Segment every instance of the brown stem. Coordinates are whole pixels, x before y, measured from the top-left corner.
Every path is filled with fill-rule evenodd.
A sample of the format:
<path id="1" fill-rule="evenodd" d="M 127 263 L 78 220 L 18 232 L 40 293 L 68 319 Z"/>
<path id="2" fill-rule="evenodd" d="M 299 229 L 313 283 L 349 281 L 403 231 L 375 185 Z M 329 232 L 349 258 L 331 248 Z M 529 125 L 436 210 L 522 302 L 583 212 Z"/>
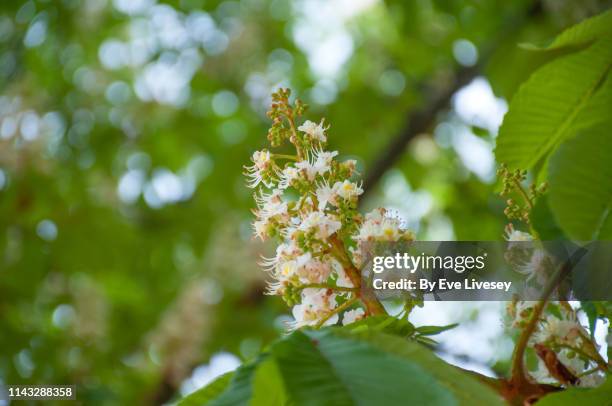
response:
<path id="1" fill-rule="evenodd" d="M 361 288 L 358 295 L 365 308 L 368 315 L 384 315 L 388 314 L 378 299 L 369 287 L 361 285 L 361 273 L 353 264 L 346 252 L 344 244 L 337 236 L 331 238 L 332 250 L 337 258 L 341 263 L 350 280 L 356 288 Z"/>
<path id="2" fill-rule="evenodd" d="M 378 299 L 369 288 L 365 289 L 362 289 L 360 296 L 361 300 L 366 308 L 368 315 L 387 315 L 387 312 Z"/>
<path id="3" fill-rule="evenodd" d="M 533 311 L 533 313 L 527 325 L 523 330 L 515 347 L 512 359 L 511 376 L 511 382 L 518 387 L 520 387 L 533 384 L 527 373 L 524 366 L 524 355 L 529 339 L 534 331 L 540 318 L 546 302 L 546 300 L 537 303 Z"/>

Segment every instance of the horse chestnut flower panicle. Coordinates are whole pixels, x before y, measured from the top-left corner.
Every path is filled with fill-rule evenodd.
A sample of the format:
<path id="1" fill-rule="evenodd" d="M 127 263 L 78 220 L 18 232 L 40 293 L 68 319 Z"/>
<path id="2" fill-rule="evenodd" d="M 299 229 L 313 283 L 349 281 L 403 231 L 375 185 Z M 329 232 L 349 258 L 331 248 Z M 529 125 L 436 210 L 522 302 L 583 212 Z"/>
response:
<path id="1" fill-rule="evenodd" d="M 308 325 L 318 327 L 337 323 L 348 324 L 369 315 L 384 313 L 384 309 L 374 296 L 364 294 L 359 267 L 362 256 L 362 243 L 374 241 L 414 240 L 413 234 L 401 228 L 399 219 L 389 217 L 384 209 L 377 209 L 363 218 L 357 210 L 359 196 L 363 193 L 361 183 L 355 178 L 356 164 L 355 160 L 337 161 L 338 152 L 326 150 L 328 126 L 323 119 L 318 123 L 307 120 L 298 125 L 296 121 L 307 108 L 301 101 L 289 102 L 290 90 L 281 89 L 272 95 L 273 103 L 268 115 L 274 121 L 267 137 L 272 147 L 280 147 L 286 140 L 292 145 L 296 154 L 282 154 L 263 149 L 254 153 L 251 159 L 252 164 L 244 168 L 249 187 L 257 189 L 254 198 L 258 208 L 254 212 L 256 219 L 253 224 L 255 236 L 263 240 L 275 237 L 281 241 L 273 258 L 264 258 L 261 263 L 273 278 L 266 293 L 282 296 L 286 303 L 293 307 L 292 312 L 295 319 L 294 328 Z"/>

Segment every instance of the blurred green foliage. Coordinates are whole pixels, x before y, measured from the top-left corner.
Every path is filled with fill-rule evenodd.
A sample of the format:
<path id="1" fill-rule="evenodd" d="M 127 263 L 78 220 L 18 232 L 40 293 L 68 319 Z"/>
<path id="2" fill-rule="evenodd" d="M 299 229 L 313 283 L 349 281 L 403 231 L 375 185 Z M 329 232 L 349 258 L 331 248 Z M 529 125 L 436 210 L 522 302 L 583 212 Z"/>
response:
<path id="1" fill-rule="evenodd" d="M 264 276 L 256 267 L 257 256 L 270 249 L 253 243 L 249 233 L 251 199 L 240 172 L 253 150 L 262 147 L 268 123 L 264 115 L 272 88 L 287 85 L 311 106 L 308 116 L 330 122 L 330 147 L 358 160 L 363 173 L 403 128 L 411 111 L 428 103 L 429 96 L 444 89 L 462 66 L 476 63 L 497 97 L 509 99 L 534 68 L 546 60 L 517 46 L 518 42 L 547 43 L 559 30 L 610 6 L 608 1 L 382 1 L 274 1 L 33 0 L 1 2 L 0 13 L 0 381 L 7 383 L 73 383 L 79 385 L 79 399 L 85 403 L 156 403 L 173 398 L 192 368 L 222 349 L 248 359 L 281 331 L 285 308 L 277 299 L 261 296 Z M 492 150 L 497 126 L 468 118 L 457 107 L 438 111 L 435 128 L 413 139 L 404 155 L 369 195 L 368 205 L 396 207 L 423 239 L 499 239 L 503 225 L 503 203 L 494 193 L 493 177 L 470 170 L 461 154 L 458 134 L 467 129 L 470 139 Z"/>

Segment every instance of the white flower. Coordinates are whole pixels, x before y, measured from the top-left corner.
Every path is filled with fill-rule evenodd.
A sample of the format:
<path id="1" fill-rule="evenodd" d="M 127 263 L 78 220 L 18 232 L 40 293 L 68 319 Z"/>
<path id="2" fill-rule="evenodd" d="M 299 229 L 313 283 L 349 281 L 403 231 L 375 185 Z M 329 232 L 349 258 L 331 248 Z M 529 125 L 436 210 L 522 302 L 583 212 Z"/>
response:
<path id="1" fill-rule="evenodd" d="M 292 166 L 287 166 L 282 170 L 281 174 L 281 178 L 278 186 L 282 189 L 285 189 L 291 186 L 291 185 L 294 180 L 299 178 L 299 172 L 297 168 Z"/>
<path id="2" fill-rule="evenodd" d="M 269 232 L 271 229 L 272 225 L 269 220 L 269 218 L 262 218 L 264 219 L 257 220 L 252 223 L 253 228 L 255 236 L 264 242 L 268 237 Z"/>
<path id="3" fill-rule="evenodd" d="M 298 270 L 298 274 L 301 283 L 325 283 L 329 277 L 332 271 L 332 267 L 330 262 L 324 260 L 316 259 L 312 259 L 306 263 Z"/>
<path id="4" fill-rule="evenodd" d="M 259 195 L 255 195 L 255 200 L 259 207 L 258 215 L 262 218 L 267 218 L 277 216 L 284 216 L 288 214 L 288 207 L 287 202 L 282 201 L 282 191 L 278 189 L 274 189 L 270 194 L 266 194 L 262 191 Z"/>
<path id="5" fill-rule="evenodd" d="M 533 237 L 528 233 L 527 233 L 520 231 L 514 229 L 512 225 L 509 225 L 506 229 L 505 238 L 507 241 L 514 242 L 519 242 L 532 241 Z"/>
<path id="6" fill-rule="evenodd" d="M 343 316 L 342 323 L 343 325 L 347 325 L 355 322 L 356 321 L 363 319 L 365 316 L 365 311 L 361 308 L 356 308 L 358 309 L 354 309 L 346 311 Z"/>
<path id="7" fill-rule="evenodd" d="M 379 227 L 379 234 L 377 238 L 389 241 L 397 241 L 400 237 L 401 232 L 399 226 L 399 221 L 393 219 L 385 218 L 381 223 Z"/>
<path id="8" fill-rule="evenodd" d="M 378 208 L 366 213 L 365 217 L 366 221 L 376 222 L 380 222 L 381 221 L 385 218 L 386 214 L 386 209 L 382 208 Z"/>
<path id="9" fill-rule="evenodd" d="M 320 151 L 315 151 L 314 156 L 315 160 L 313 166 L 317 169 L 318 173 L 323 174 L 331 169 L 331 164 L 334 158 L 338 155 L 338 151 L 328 151 L 318 150 Z"/>
<path id="10" fill-rule="evenodd" d="M 253 153 L 252 160 L 254 164 L 257 168 L 261 170 L 265 170 L 269 165 L 271 161 L 271 156 L 270 152 L 266 150 L 261 150 L 263 151 L 256 151 Z"/>
<path id="11" fill-rule="evenodd" d="M 592 388 L 600 386 L 605 380 L 605 376 L 599 373 L 591 373 L 591 374 L 581 377 L 579 381 L 579 385 L 577 386 L 583 387 Z"/>
<path id="12" fill-rule="evenodd" d="M 279 265 L 278 270 L 277 277 L 280 279 L 288 279 L 296 273 L 298 268 L 297 262 L 295 260 L 291 260 L 283 263 Z"/>
<path id="13" fill-rule="evenodd" d="M 275 281 L 268 284 L 266 294 L 271 295 L 275 295 L 282 294 L 285 287 L 293 281 L 295 276 L 299 276 L 301 270 L 312 258 L 310 253 L 300 255 L 296 258 L 290 259 L 286 259 L 287 253 L 277 251 L 277 256 L 273 259 L 268 259 L 266 263 L 269 271 L 274 271 Z"/>
<path id="14" fill-rule="evenodd" d="M 333 188 L 331 188 L 326 182 L 322 182 L 318 187 L 315 193 L 318 201 L 318 209 L 321 211 L 325 210 L 328 203 L 335 204 L 336 192 Z"/>
<path id="15" fill-rule="evenodd" d="M 326 142 L 326 137 L 325 133 L 326 129 L 323 125 L 323 120 L 318 124 L 315 123 L 307 119 L 302 125 L 298 127 L 298 130 L 303 132 L 310 136 L 312 139 L 317 140 L 322 142 Z"/>
<path id="16" fill-rule="evenodd" d="M 295 164 L 296 168 L 304 173 L 306 179 L 311 181 L 314 180 L 318 172 L 317 170 L 311 162 L 307 160 L 303 160 L 305 161 L 300 161 Z"/>
<path id="17" fill-rule="evenodd" d="M 356 198 L 363 193 L 363 189 L 355 183 L 348 180 L 344 180 L 343 182 L 336 182 L 333 187 L 333 188 L 339 196 L 346 200 L 350 200 Z"/>
<path id="18" fill-rule="evenodd" d="M 262 259 L 258 264 L 263 267 L 265 271 L 275 271 L 280 263 L 284 261 L 288 261 L 303 255 L 303 253 L 300 248 L 295 245 L 293 241 L 289 240 L 288 242 L 282 243 L 277 247 L 275 256 L 270 258 L 262 257 Z"/>
<path id="19" fill-rule="evenodd" d="M 547 281 L 549 275 L 552 270 L 552 263 L 550 258 L 543 249 L 537 249 L 533 251 L 530 259 L 527 263 L 520 265 L 516 268 L 517 272 L 527 276 L 527 282 L 535 278 L 539 284 L 544 285 Z"/>
<path id="20" fill-rule="evenodd" d="M 298 229 L 304 231 L 309 231 L 314 230 L 316 238 L 323 240 L 329 237 L 341 228 L 341 222 L 322 212 L 317 211 L 311 213 L 303 220 Z"/>
<path id="21" fill-rule="evenodd" d="M 313 153 L 309 158 L 298 162 L 295 165 L 296 168 L 304 173 L 306 179 L 313 181 L 317 175 L 322 175 L 331 170 L 331 164 L 335 156 L 339 153 L 336 151 L 331 152 L 319 150 Z"/>
<path id="22" fill-rule="evenodd" d="M 358 235 L 354 238 L 358 241 L 396 241 L 400 239 L 404 233 L 400 226 L 400 222 L 398 218 L 386 217 L 386 209 L 376 209 L 366 215 L 365 220 L 362 224 Z"/>
<path id="23" fill-rule="evenodd" d="M 259 195 L 254 196 L 259 208 L 255 212 L 258 218 L 253 224 L 255 235 L 263 241 L 266 239 L 269 233 L 273 228 L 275 224 L 278 226 L 283 226 L 291 220 L 288 211 L 288 204 L 282 200 L 282 191 L 277 189 L 266 195 L 262 190 Z"/>
<path id="24" fill-rule="evenodd" d="M 580 334 L 583 330 L 583 328 L 577 321 L 574 316 L 570 316 L 566 319 L 560 319 L 552 315 L 548 315 L 543 323 L 541 330 L 534 334 L 533 341 L 539 343 L 544 343 L 550 341 L 569 345 L 576 344 L 576 341 L 580 339 Z"/>
<path id="25" fill-rule="evenodd" d="M 251 159 L 253 163 L 253 165 L 245 167 L 246 171 L 246 175 L 248 179 L 248 186 L 253 188 L 263 182 L 266 186 L 271 187 L 270 182 L 265 182 L 263 178 L 265 172 L 271 169 L 273 161 L 272 161 L 270 152 L 266 150 L 260 151 L 255 151 Z"/>
<path id="26" fill-rule="evenodd" d="M 312 259 L 311 253 L 307 253 L 300 256 L 294 260 L 290 260 L 280 264 L 277 269 L 277 277 L 280 279 L 288 279 L 297 274 L 300 269 Z"/>
<path id="27" fill-rule="evenodd" d="M 327 289 L 322 289 L 308 288 L 302 290 L 301 296 L 302 298 L 301 304 L 295 305 L 292 310 L 295 321 L 293 328 L 298 328 L 304 326 L 310 326 L 318 324 L 324 318 L 328 316 L 330 312 L 336 308 L 335 294 Z M 336 314 L 325 321 L 323 325 L 330 325 L 335 324 L 338 320 L 338 315 Z"/>

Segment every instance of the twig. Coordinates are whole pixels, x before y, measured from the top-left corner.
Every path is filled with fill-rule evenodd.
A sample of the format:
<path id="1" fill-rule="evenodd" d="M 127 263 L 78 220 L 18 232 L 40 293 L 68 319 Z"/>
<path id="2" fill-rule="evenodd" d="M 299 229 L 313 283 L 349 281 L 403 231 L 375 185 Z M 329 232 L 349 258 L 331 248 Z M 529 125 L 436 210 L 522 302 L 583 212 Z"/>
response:
<path id="1" fill-rule="evenodd" d="M 325 322 L 329 320 L 332 316 L 337 314 L 343 311 L 349 307 L 357 301 L 358 297 L 359 296 L 355 296 L 350 299 L 330 312 L 317 323 L 316 328 L 319 328 L 324 325 Z"/>
<path id="2" fill-rule="evenodd" d="M 514 181 L 516 188 L 519 192 L 532 211 L 534 207 L 534 205 L 531 199 L 518 180 L 514 179 L 513 181 Z"/>
<path id="3" fill-rule="evenodd" d="M 323 283 L 312 283 L 308 284 L 305 284 L 300 286 L 295 289 L 299 291 L 308 288 L 329 289 L 338 291 L 349 292 L 354 292 L 358 291 L 358 288 L 354 288 L 337 286 L 328 285 Z"/>
<path id="4" fill-rule="evenodd" d="M 298 159 L 298 157 L 293 155 L 283 154 L 275 154 L 277 153 L 273 154 L 273 158 L 284 159 L 293 161 L 297 161 Z"/>
<path id="5" fill-rule="evenodd" d="M 600 370 L 600 369 L 599 365 L 598 367 L 595 367 L 589 370 L 587 370 L 577 375 L 578 378 L 583 378 L 581 377 L 587 376 L 596 372 Z"/>

